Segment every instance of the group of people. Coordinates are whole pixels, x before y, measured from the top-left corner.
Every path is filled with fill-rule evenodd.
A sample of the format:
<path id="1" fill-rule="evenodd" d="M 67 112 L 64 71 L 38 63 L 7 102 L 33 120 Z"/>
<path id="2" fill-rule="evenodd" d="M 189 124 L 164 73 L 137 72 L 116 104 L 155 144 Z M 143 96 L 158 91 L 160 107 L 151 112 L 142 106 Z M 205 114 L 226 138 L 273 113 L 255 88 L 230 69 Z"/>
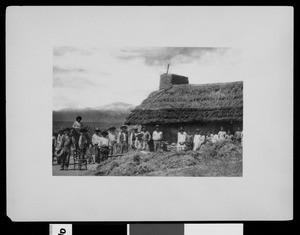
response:
<path id="1" fill-rule="evenodd" d="M 91 139 L 89 136 L 87 128 L 85 128 L 81 122 L 82 118 L 81 116 L 78 116 L 72 126 L 72 128 L 66 128 L 62 127 L 57 133 L 53 131 L 52 142 L 52 150 L 53 156 L 58 156 L 58 162 L 61 166 L 61 170 L 68 170 L 69 162 L 71 154 L 71 148 L 73 148 L 73 158 L 75 154 L 80 159 L 85 159 L 87 155 L 87 151 L 92 147 L 94 148 L 94 153 L 95 157 L 94 161 L 98 163 L 108 157 L 109 154 L 112 155 L 118 152 L 117 146 L 120 146 L 121 152 L 122 153 L 127 150 L 128 137 L 127 126 L 121 126 L 121 132 L 117 133 L 115 127 L 111 127 L 107 130 L 102 131 L 98 128 L 95 129 Z M 93 159 L 90 155 L 87 159 L 89 163 L 93 162 Z"/>
<path id="2" fill-rule="evenodd" d="M 205 136 L 200 129 L 196 129 L 196 133 L 192 136 L 190 131 L 187 132 L 181 127 L 178 133 L 177 150 L 191 150 L 196 151 L 200 149 L 202 145 L 209 142 L 210 143 L 214 143 L 226 141 L 231 142 L 239 142 L 242 146 L 243 136 L 243 131 L 241 131 L 239 127 L 238 127 L 236 132 L 233 135 L 229 129 L 226 133 L 221 125 L 220 131 L 216 134 L 214 134 L 214 130 L 213 129 L 213 133 L 208 132 Z"/>
<path id="3" fill-rule="evenodd" d="M 53 155 L 58 152 L 60 153 L 60 157 L 58 158 L 58 162 L 61 166 L 61 170 L 66 170 L 68 169 L 71 152 L 71 147 L 73 148 L 72 155 L 76 154 L 79 159 L 88 159 L 89 163 L 94 162 L 99 163 L 104 160 L 110 155 L 122 154 L 129 151 L 127 149 L 150 151 L 150 145 L 153 145 L 153 151 L 156 152 L 162 147 L 163 142 L 163 133 L 158 125 L 155 126 L 155 130 L 151 134 L 145 125 L 139 130 L 138 126 L 133 126 L 133 131 L 129 134 L 127 125 L 121 125 L 119 133 L 114 126 L 102 131 L 98 128 L 95 128 L 94 133 L 90 139 L 87 128 L 84 127 L 81 121 L 82 117 L 78 116 L 72 126 L 72 128 L 61 128 L 57 133 L 53 132 L 52 145 Z M 181 127 L 178 134 L 176 150 L 192 150 L 197 151 L 204 143 L 209 142 L 216 143 L 222 141 L 237 141 L 242 143 L 243 136 L 243 132 L 238 128 L 234 135 L 229 131 L 225 132 L 222 126 L 217 134 L 210 134 L 209 131 L 205 137 L 198 128 L 193 136 L 190 131 L 186 131 Z M 94 160 L 91 156 L 87 158 L 87 151 L 93 147 L 95 159 Z"/>

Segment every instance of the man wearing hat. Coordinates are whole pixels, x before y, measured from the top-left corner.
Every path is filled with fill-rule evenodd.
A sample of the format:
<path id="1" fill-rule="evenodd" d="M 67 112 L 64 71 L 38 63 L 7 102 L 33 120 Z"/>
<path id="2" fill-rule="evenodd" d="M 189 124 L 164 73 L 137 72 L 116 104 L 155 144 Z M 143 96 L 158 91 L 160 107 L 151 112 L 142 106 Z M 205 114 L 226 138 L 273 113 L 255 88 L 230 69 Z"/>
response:
<path id="1" fill-rule="evenodd" d="M 62 138 L 64 134 L 64 129 L 66 128 L 63 127 L 62 126 L 58 132 L 57 140 L 56 143 L 56 147 L 59 148 L 61 144 Z"/>
<path id="2" fill-rule="evenodd" d="M 242 136 L 242 130 L 241 132 L 240 127 L 237 127 L 237 130 L 234 135 L 234 139 L 239 142 L 241 142 Z"/>
<path id="3" fill-rule="evenodd" d="M 185 144 L 187 136 L 187 134 L 182 127 L 181 127 L 178 133 L 177 149 L 178 151 L 183 150 L 185 150 L 186 146 Z"/>
<path id="4" fill-rule="evenodd" d="M 76 151 L 79 147 L 79 141 L 80 135 L 80 131 L 83 125 L 81 122 L 82 118 L 81 116 L 77 116 L 76 119 L 77 120 L 73 123 L 72 128 L 70 133 L 74 138 L 75 144 L 74 142 L 75 146 Z"/>
<path id="5" fill-rule="evenodd" d="M 94 148 L 95 160 L 96 163 L 100 163 L 100 153 L 98 144 L 100 140 L 100 131 L 102 131 L 98 128 L 95 128 L 95 132 L 92 137 L 92 144 Z"/>
<path id="6" fill-rule="evenodd" d="M 133 128 L 133 131 L 130 136 L 129 140 L 129 144 L 132 149 L 136 149 L 136 147 L 138 143 L 136 143 L 137 137 L 138 133 L 139 134 L 138 130 L 138 126 L 136 124 Z"/>
<path id="7" fill-rule="evenodd" d="M 152 135 L 153 142 L 154 146 L 154 152 L 156 152 L 159 147 L 160 149 L 162 138 L 163 140 L 163 134 L 159 127 L 159 125 L 156 125 L 155 128 L 156 128 Z"/>
<path id="8" fill-rule="evenodd" d="M 77 116 L 76 119 L 77 120 L 73 123 L 72 128 L 76 130 L 77 131 L 79 131 L 81 129 L 82 125 L 81 121 L 82 119 L 82 117 L 81 116 Z"/>
<path id="9" fill-rule="evenodd" d="M 112 154 L 116 153 L 117 149 L 117 138 L 116 127 L 112 126 L 108 129 L 108 137 L 110 144 L 110 155 L 114 155 Z"/>
<path id="10" fill-rule="evenodd" d="M 192 135 L 190 130 L 187 130 L 186 143 L 185 141 L 186 149 L 187 150 L 192 150 L 193 148 L 193 135 Z"/>
<path id="11" fill-rule="evenodd" d="M 225 140 L 226 133 L 223 128 L 223 125 L 222 127 L 221 125 L 220 130 L 218 133 L 218 141 L 221 142 Z"/>
<path id="12" fill-rule="evenodd" d="M 106 160 L 109 154 L 109 145 L 110 145 L 108 137 L 108 133 L 107 131 L 103 131 L 102 133 L 101 131 L 101 135 L 99 139 L 99 143 L 98 143 L 100 151 L 101 161 Z"/>
<path id="13" fill-rule="evenodd" d="M 149 142 L 151 139 L 151 135 L 149 131 L 147 130 L 145 125 L 143 125 L 142 128 L 141 133 L 143 134 L 142 139 L 142 150 L 148 151 L 150 150 L 149 146 Z"/>
<path id="14" fill-rule="evenodd" d="M 120 150 L 121 154 L 122 154 L 126 151 L 127 153 L 128 149 L 128 137 L 127 126 L 125 125 L 123 125 L 120 127 L 121 131 L 118 136 L 117 140 Z"/>
<path id="15" fill-rule="evenodd" d="M 72 139 L 70 136 L 70 128 L 65 128 L 64 131 L 64 135 L 62 139 L 61 146 L 63 150 L 63 152 L 61 158 L 61 166 L 60 170 L 68 170 L 69 162 L 70 158 L 71 146 L 73 144 Z"/>
<path id="16" fill-rule="evenodd" d="M 60 164 L 61 164 L 61 155 L 57 153 L 61 153 L 60 151 L 62 147 L 61 146 L 62 141 L 64 134 L 64 129 L 66 128 L 62 127 L 61 127 L 58 132 L 57 138 L 56 141 L 55 151 L 54 154 L 57 158 L 57 163 Z"/>
<path id="17" fill-rule="evenodd" d="M 85 128 L 82 128 L 80 131 L 80 135 L 78 144 L 81 151 L 80 158 L 80 159 L 84 159 L 88 148 L 92 144 L 87 132 L 89 131 Z"/>

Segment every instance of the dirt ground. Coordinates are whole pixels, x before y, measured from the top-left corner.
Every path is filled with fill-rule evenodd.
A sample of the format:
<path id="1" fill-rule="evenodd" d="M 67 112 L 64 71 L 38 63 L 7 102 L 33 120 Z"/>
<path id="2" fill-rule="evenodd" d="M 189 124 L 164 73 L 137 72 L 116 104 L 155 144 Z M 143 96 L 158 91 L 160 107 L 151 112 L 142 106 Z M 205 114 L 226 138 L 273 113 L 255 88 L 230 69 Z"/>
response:
<path id="1" fill-rule="evenodd" d="M 82 166 L 82 170 L 79 170 L 77 165 L 76 164 L 76 168 L 74 171 L 73 159 L 71 156 L 70 163 L 68 170 L 60 170 L 60 165 L 57 164 L 57 162 L 54 162 L 52 166 L 52 175 L 55 176 L 86 176 L 93 175 L 95 172 L 98 165 L 97 163 L 93 164 L 87 164 L 87 171 L 84 166 L 83 168 Z"/>

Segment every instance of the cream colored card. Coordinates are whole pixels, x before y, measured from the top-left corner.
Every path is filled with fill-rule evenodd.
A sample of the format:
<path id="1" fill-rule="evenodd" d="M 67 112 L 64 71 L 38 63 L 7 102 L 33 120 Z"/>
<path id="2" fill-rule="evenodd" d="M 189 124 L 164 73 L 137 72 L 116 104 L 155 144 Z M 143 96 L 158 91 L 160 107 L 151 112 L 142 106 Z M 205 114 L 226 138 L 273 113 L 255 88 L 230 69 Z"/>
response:
<path id="1" fill-rule="evenodd" d="M 25 7 L 13 6 L 6 9 L 6 63 L 7 177 L 7 215 L 14 221 L 176 221 L 247 220 L 289 220 L 293 218 L 293 44 L 293 7 L 40 7 Z M 243 177 L 98 177 L 52 176 L 51 154 L 51 145 L 53 98 L 53 47 L 64 46 L 99 48 L 150 47 L 225 47 L 236 48 L 242 51 L 242 61 L 238 71 L 232 75 L 244 82 L 244 112 Z M 123 89 L 129 89 L 135 84 L 126 84 Z"/>

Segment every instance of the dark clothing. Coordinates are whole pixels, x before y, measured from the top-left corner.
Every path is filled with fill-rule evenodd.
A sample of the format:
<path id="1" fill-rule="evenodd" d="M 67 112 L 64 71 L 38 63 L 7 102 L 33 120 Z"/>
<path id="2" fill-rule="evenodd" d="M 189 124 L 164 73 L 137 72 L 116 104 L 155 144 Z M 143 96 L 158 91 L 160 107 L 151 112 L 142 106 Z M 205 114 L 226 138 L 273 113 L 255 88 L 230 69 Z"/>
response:
<path id="1" fill-rule="evenodd" d="M 61 168 L 68 168 L 69 164 L 71 148 L 71 146 L 73 143 L 72 138 L 70 136 L 64 135 L 62 139 L 61 146 L 62 147 L 64 152 L 61 157 L 60 160 L 61 164 Z"/>
<path id="2" fill-rule="evenodd" d="M 109 146 L 104 146 L 102 147 L 101 145 L 100 150 L 100 155 L 101 161 L 103 161 L 107 159 L 109 154 Z"/>
<path id="3" fill-rule="evenodd" d="M 120 151 L 122 155 L 124 152 L 128 152 L 128 143 L 127 142 L 123 142 L 121 143 L 120 144 Z"/>
<path id="4" fill-rule="evenodd" d="M 61 168 L 68 168 L 69 164 L 70 156 L 70 152 L 69 150 L 65 150 L 60 159 L 61 164 Z"/>
<path id="5" fill-rule="evenodd" d="M 98 145 L 94 145 L 95 162 L 97 163 L 100 163 L 100 151 L 98 147 Z"/>
<path id="6" fill-rule="evenodd" d="M 84 159 L 88 148 L 91 143 L 91 141 L 88 136 L 87 134 L 84 134 L 80 136 L 79 141 L 80 139 L 79 147 L 81 151 L 80 158 L 80 159 Z"/>

